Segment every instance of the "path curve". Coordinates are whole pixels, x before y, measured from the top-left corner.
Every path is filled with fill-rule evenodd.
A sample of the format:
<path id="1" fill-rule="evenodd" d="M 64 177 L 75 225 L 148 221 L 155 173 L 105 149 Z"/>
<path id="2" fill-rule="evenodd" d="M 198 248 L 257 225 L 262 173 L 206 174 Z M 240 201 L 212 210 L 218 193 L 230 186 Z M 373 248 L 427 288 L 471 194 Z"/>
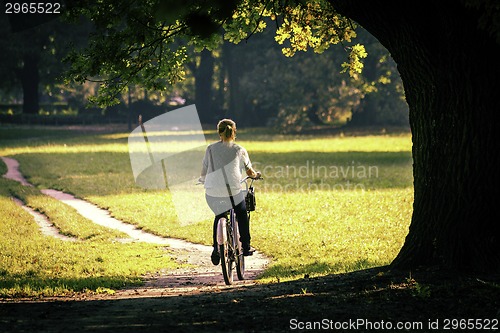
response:
<path id="1" fill-rule="evenodd" d="M 23 201 L 17 198 L 12 198 L 13 201 L 24 210 L 30 214 L 38 225 L 42 234 L 48 236 L 56 238 L 65 241 L 77 241 L 76 238 L 71 237 L 61 234 L 59 229 L 52 223 L 50 221 L 47 216 L 41 213 L 36 211 L 30 207 L 26 205 Z M 7 173 L 2 176 L 8 179 L 14 180 L 19 182 L 25 186 L 32 187 L 32 184 L 29 183 L 19 171 L 19 164 L 17 160 L 0 156 L 0 158 L 7 166 Z"/>
<path id="2" fill-rule="evenodd" d="M 17 198 L 13 198 L 13 201 L 24 210 L 29 213 L 33 217 L 35 221 L 39 226 L 40 230 L 44 235 L 52 237 L 57 238 L 64 241 L 77 241 L 77 238 L 67 236 L 60 233 L 58 228 L 53 225 L 47 217 L 47 216 L 41 213 L 36 211 L 30 207 L 26 206 L 23 201 Z"/>
<path id="3" fill-rule="evenodd" d="M 24 177 L 19 170 L 19 165 L 18 161 L 12 158 L 2 157 L 0 155 L 0 157 L 6 165 L 7 167 L 7 173 L 3 175 L 3 177 L 9 179 L 17 181 L 21 183 L 22 185 L 27 186 L 32 186 Z"/>
<path id="4" fill-rule="evenodd" d="M 58 200 L 65 204 L 74 208 L 79 212 L 79 214 L 97 224 L 105 227 L 123 232 L 136 241 L 158 244 L 169 244 L 169 240 L 159 236 L 151 234 L 139 229 L 132 225 L 121 221 L 111 216 L 107 210 L 102 209 L 91 203 L 64 192 L 52 189 L 42 189 L 41 192 Z"/>
<path id="5" fill-rule="evenodd" d="M 227 287 L 223 281 L 220 266 L 215 266 L 211 263 L 210 256 L 213 247 L 193 243 L 179 239 L 161 237 L 136 228 L 132 225 L 121 221 L 112 217 L 107 210 L 102 209 L 91 203 L 61 191 L 50 189 L 41 189 L 42 193 L 52 197 L 74 208 L 83 216 L 97 224 L 124 232 L 131 237 L 130 241 L 138 241 L 166 245 L 174 254 L 180 262 L 189 264 L 189 268 L 184 268 L 173 271 L 162 271 L 146 276 L 146 283 L 144 287 L 127 290 L 120 290 L 115 295 L 96 296 L 100 298 L 121 298 L 142 297 L 163 296 L 198 293 Z M 259 252 L 255 252 L 253 256 L 246 258 L 246 280 L 235 282 L 235 286 L 254 284 L 254 280 L 265 268 L 271 260 Z M 0 157 L 7 166 L 8 170 L 4 177 L 17 181 L 26 186 L 33 186 L 24 177 L 19 170 L 19 163 L 14 158 Z"/>

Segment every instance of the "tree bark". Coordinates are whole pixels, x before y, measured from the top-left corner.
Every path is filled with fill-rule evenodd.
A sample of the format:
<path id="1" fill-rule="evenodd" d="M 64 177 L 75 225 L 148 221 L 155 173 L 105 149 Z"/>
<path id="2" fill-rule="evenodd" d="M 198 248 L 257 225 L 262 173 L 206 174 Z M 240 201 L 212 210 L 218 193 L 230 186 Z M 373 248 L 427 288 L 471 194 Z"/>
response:
<path id="1" fill-rule="evenodd" d="M 236 60 L 234 50 L 235 46 L 228 42 L 223 44 L 224 63 L 227 73 L 229 96 L 229 109 L 226 115 L 227 116 L 234 119 L 239 125 L 245 122 L 244 115 L 244 98 L 240 83 L 241 71 L 240 64 Z"/>
<path id="2" fill-rule="evenodd" d="M 205 49 L 200 53 L 200 62 L 194 73 L 195 75 L 195 103 L 202 123 L 214 123 L 214 115 L 212 111 L 212 86 L 214 70 L 214 59 L 210 51 Z"/>
<path id="3" fill-rule="evenodd" d="M 24 55 L 23 60 L 24 64 L 22 69 L 19 70 L 18 75 L 22 85 L 23 93 L 23 113 L 28 114 L 37 114 L 39 110 L 39 80 L 40 82 L 38 63 L 39 65 L 39 57 L 34 55 Z"/>
<path id="4" fill-rule="evenodd" d="M 390 52 L 397 64 L 403 82 L 410 111 L 410 121 L 413 142 L 414 208 L 409 233 L 402 248 L 392 265 L 401 268 L 415 268 L 419 266 L 436 266 L 447 269 L 467 271 L 500 272 L 499 229 L 500 214 L 498 209 L 500 153 L 497 147 L 500 137 L 495 115 L 499 111 L 497 94 L 500 86 L 500 46 L 490 34 L 478 28 L 478 13 L 457 1 L 421 1 L 417 3 L 367 0 L 363 1 L 330 0 L 334 7 L 342 14 L 358 22 L 378 39 Z"/>

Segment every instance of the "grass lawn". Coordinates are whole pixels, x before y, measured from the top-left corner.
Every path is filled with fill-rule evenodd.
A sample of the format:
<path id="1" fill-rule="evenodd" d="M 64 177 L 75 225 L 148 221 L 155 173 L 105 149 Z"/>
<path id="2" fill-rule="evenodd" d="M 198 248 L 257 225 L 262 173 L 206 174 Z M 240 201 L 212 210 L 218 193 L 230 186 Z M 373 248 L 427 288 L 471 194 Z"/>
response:
<path id="1" fill-rule="evenodd" d="M 123 244 L 115 241 L 117 237 L 124 236 L 119 233 L 93 224 L 80 216 L 74 210 L 51 198 L 45 198 L 35 189 L 25 188 L 13 181 L 0 178 L 0 207 L 2 214 L 2 222 L 0 226 L 0 297 L 49 296 L 70 294 L 77 291 L 108 292 L 126 285 L 141 284 L 143 275 L 147 272 L 157 271 L 163 268 L 175 268 L 176 264 L 166 251 L 157 246 L 140 243 Z M 61 228 L 62 232 L 81 240 L 76 242 L 66 242 L 42 235 L 32 217 L 9 198 L 13 195 L 22 198 L 32 207 L 47 214 L 54 223 Z"/>
<path id="2" fill-rule="evenodd" d="M 310 136 L 267 134 L 264 128 L 238 131 L 238 142 L 248 150 L 255 167 L 263 172 L 265 180 L 256 184 L 257 210 L 252 214 L 251 229 L 254 246 L 274 259 L 262 277 L 263 281 L 275 281 L 340 272 L 346 272 L 390 263 L 403 244 L 412 214 L 413 192 L 411 137 L 409 133 L 354 136 Z M 184 225 L 178 223 L 168 190 L 144 190 L 135 185 L 129 159 L 127 141 L 128 133 L 90 134 L 51 129 L 34 131 L 16 128 L 0 128 L 0 155 L 13 157 L 20 162 L 21 171 L 39 188 L 54 188 L 68 192 L 110 210 L 113 216 L 160 235 L 182 238 L 205 244 L 211 243 L 211 215 L 203 222 Z M 9 213 L 8 223 L 2 223 L 0 237 L 15 241 L 1 241 L 0 262 L 0 287 L 4 294 L 15 289 L 13 284 L 24 279 L 35 281 L 61 281 L 63 286 L 68 280 L 83 281 L 90 275 L 85 269 L 91 262 L 101 273 L 89 276 L 108 288 L 114 288 L 114 283 L 105 284 L 101 281 L 119 276 L 119 284 L 136 279 L 148 270 L 155 270 L 172 264 L 159 249 L 153 246 L 113 244 L 114 233 L 89 224 L 59 204 L 40 195 L 37 189 L 27 190 L 2 178 L 1 211 Z M 81 238 L 82 242 L 69 244 L 47 239 L 38 234 L 34 222 L 6 198 L 10 195 L 18 196 L 35 209 L 42 210 L 55 219 L 64 233 Z M 36 247 L 44 247 L 64 264 L 42 257 Z M 140 260 L 134 260 L 129 256 L 112 256 L 119 252 L 132 254 L 135 250 L 142 254 Z M 21 222 L 27 226 L 22 237 L 12 226 Z M 35 261 L 44 268 L 20 265 L 21 261 Z M 215 132 L 207 132 L 207 141 L 216 141 Z M 31 248 L 20 254 L 19 246 Z M 0 173 L 5 172 L 5 166 L 0 162 Z M 50 287 L 57 294 L 58 288 Z M 110 255 L 102 258 L 103 252 Z"/>

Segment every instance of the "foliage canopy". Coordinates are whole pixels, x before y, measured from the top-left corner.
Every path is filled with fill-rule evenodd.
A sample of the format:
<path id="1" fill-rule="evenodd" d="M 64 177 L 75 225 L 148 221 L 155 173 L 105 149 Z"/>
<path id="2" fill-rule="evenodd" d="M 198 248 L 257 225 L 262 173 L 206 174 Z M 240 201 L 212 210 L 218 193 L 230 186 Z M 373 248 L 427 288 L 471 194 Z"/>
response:
<path id="1" fill-rule="evenodd" d="M 298 51 L 313 50 L 320 53 L 326 50 L 330 45 L 349 41 L 356 36 L 355 25 L 352 21 L 338 14 L 327 1 L 320 0 L 308 1 L 258 1 L 246 0 L 234 2 L 219 0 L 209 3 L 204 1 L 154 0 L 140 2 L 129 0 L 99 0 L 87 1 L 80 0 L 69 3 L 65 19 L 76 22 L 82 16 L 93 22 L 95 28 L 85 49 L 72 52 L 66 59 L 72 66 L 67 79 L 82 83 L 87 80 L 101 82 L 100 94 L 94 101 L 103 106 L 118 103 L 116 96 L 131 84 L 140 85 L 149 90 L 159 91 L 186 78 L 185 65 L 189 59 L 187 49 L 193 47 L 198 50 L 216 48 L 225 39 L 234 43 L 238 43 L 249 38 L 255 33 L 263 31 L 270 21 L 276 25 L 276 41 L 283 46 L 283 53 L 287 56 L 292 56 Z M 360 72 L 363 66 L 361 61 L 366 55 L 364 47 L 358 44 L 350 47 L 348 60 L 343 66 L 343 70 L 348 72 L 353 76 Z"/>

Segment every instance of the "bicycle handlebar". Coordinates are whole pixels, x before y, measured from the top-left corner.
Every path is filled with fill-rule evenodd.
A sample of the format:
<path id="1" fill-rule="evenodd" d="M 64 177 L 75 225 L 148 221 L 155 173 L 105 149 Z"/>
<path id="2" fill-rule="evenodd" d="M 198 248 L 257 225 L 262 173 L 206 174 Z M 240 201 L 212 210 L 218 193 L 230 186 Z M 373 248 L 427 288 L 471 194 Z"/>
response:
<path id="1" fill-rule="evenodd" d="M 260 180 L 264 180 L 264 178 L 260 175 L 259 177 L 255 177 L 247 176 L 241 180 L 240 179 L 240 183 L 242 183 L 249 179 L 252 179 L 252 181 Z M 202 185 L 205 183 L 203 182 L 199 180 L 197 180 L 199 181 L 194 184 L 197 185 Z"/>
<path id="2" fill-rule="evenodd" d="M 252 179 L 253 181 L 257 180 L 261 180 L 265 179 L 261 176 L 259 177 L 255 177 L 247 176 L 241 180 L 240 183 L 242 183 L 248 179 Z"/>

